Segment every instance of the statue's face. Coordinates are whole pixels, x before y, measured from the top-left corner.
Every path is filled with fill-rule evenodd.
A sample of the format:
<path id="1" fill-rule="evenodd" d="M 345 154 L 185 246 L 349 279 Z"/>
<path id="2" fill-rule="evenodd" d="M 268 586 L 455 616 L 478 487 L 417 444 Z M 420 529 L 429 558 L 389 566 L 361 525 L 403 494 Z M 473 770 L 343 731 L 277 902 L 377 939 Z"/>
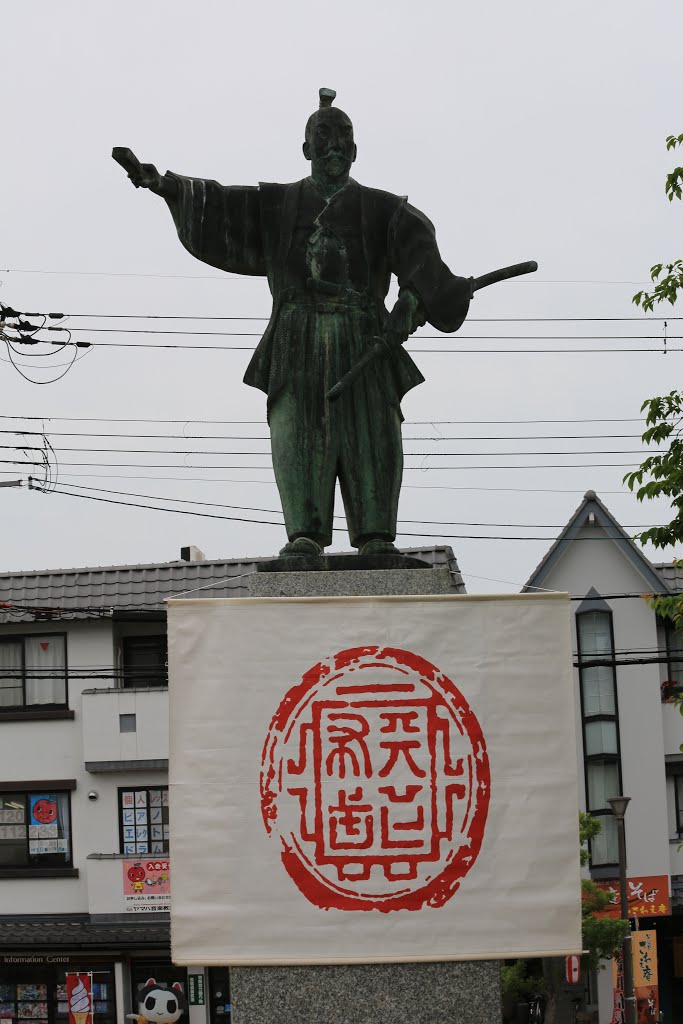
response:
<path id="1" fill-rule="evenodd" d="M 306 158 L 311 161 L 313 174 L 321 171 L 325 176 L 333 179 L 346 177 L 356 157 L 356 147 L 354 142 L 353 127 L 347 115 L 337 108 L 329 108 L 318 112 L 308 138 L 304 144 L 303 150 Z"/>

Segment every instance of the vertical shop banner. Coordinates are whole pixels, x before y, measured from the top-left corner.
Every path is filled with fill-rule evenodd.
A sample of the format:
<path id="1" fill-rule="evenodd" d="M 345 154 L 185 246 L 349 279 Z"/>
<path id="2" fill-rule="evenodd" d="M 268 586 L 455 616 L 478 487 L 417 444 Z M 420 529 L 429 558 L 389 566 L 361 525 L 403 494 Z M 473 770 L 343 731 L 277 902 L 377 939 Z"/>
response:
<path id="1" fill-rule="evenodd" d="M 656 932 L 653 930 L 633 931 L 632 938 L 634 988 L 636 1003 L 636 1013 L 638 1024 L 657 1024 L 659 1017 L 658 979 Z"/>
<path id="2" fill-rule="evenodd" d="M 406 961 L 562 955 L 581 952 L 579 871 L 576 850 L 577 778 L 568 597 L 561 595 L 424 597 L 176 600 L 169 603 L 171 740 L 170 747 L 173 959 L 187 965 Z"/>
<path id="3" fill-rule="evenodd" d="M 141 858 L 137 860 L 126 860 L 122 861 L 123 871 L 123 892 L 126 911 L 135 913 L 152 911 L 161 912 L 169 912 L 171 887 L 170 874 L 170 861 L 165 858 L 155 859 Z"/>
<path id="4" fill-rule="evenodd" d="M 613 1012 L 611 1024 L 626 1024 L 624 984 L 623 962 L 623 953 L 621 952 L 612 961 L 613 990 L 614 994 L 613 1001 Z"/>
<path id="5" fill-rule="evenodd" d="M 92 997 L 92 973 L 66 973 L 66 982 L 69 1019 L 69 1024 L 92 1024 L 92 1012 L 93 1008 Z"/>

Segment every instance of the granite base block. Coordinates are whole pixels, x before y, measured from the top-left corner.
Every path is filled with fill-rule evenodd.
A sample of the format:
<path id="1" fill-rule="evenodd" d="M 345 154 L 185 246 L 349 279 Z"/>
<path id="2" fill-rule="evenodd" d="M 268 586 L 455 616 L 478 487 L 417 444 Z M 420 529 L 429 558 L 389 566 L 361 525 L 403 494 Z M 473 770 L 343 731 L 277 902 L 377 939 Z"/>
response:
<path id="1" fill-rule="evenodd" d="M 346 570 L 361 571 L 365 570 L 404 569 L 432 569 L 431 564 L 418 558 L 397 553 L 398 554 L 366 555 L 333 554 L 317 556 L 284 556 L 257 563 L 257 572 L 333 571 Z"/>
<path id="2" fill-rule="evenodd" d="M 248 578 L 250 597 L 369 596 L 389 596 L 393 595 L 414 596 L 442 594 L 457 594 L 452 575 L 447 568 L 439 569 L 422 569 L 332 570 L 317 572 L 270 572 L 256 573 Z"/>
<path id="3" fill-rule="evenodd" d="M 499 961 L 433 962 L 364 965 L 232 968 L 231 973 L 232 1001 L 235 1024 L 502 1024 Z M 358 569 L 314 572 L 262 572 L 248 578 L 251 597 L 367 596 L 457 594 L 461 589 L 448 569 Z"/>
<path id="4" fill-rule="evenodd" d="M 231 970 L 231 994 L 235 1024 L 501 1024 L 500 966 L 497 961 L 458 962 L 329 966 L 235 968 Z"/>

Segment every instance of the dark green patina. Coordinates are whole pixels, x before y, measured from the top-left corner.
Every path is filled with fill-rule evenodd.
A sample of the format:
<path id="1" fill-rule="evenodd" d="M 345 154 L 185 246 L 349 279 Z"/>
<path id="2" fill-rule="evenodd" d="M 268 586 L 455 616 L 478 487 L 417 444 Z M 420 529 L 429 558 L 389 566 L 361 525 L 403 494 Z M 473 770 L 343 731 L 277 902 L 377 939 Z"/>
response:
<path id="1" fill-rule="evenodd" d="M 163 196 L 169 207 L 182 243 L 197 259 L 227 272 L 267 277 L 273 299 L 272 317 L 246 371 L 244 382 L 267 393 L 273 464 L 289 540 L 281 555 L 305 559 L 316 558 L 331 541 L 335 482 L 339 480 L 352 545 L 367 557 L 395 556 L 396 518 L 403 466 L 400 400 L 424 378 L 401 345 L 418 326 L 428 322 L 440 331 L 455 332 L 465 320 L 472 292 L 472 280 L 453 275 L 440 257 L 432 222 L 404 198 L 360 185 L 348 175 L 356 154 L 352 123 L 343 111 L 332 106 L 333 90 L 320 89 L 320 107 L 307 121 L 303 153 L 311 163 L 311 176 L 291 184 L 262 183 L 256 187 L 223 186 L 214 181 L 158 172 L 153 165 L 139 163 L 130 150 L 115 149 L 113 154 L 136 184 Z M 387 354 L 371 360 L 333 402 L 327 394 L 380 338 L 387 340 Z M 399 279 L 399 298 L 389 313 L 384 304 L 392 273 Z"/>

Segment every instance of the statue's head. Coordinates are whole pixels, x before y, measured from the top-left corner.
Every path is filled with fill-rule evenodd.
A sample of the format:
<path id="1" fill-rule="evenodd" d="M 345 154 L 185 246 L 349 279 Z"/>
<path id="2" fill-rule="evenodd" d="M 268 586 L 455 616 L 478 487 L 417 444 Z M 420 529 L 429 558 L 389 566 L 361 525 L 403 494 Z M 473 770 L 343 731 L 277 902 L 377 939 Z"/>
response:
<path id="1" fill-rule="evenodd" d="M 320 102 L 319 109 L 310 116 L 306 125 L 303 152 L 306 159 L 311 161 L 313 175 L 320 173 L 328 179 L 344 178 L 348 175 L 351 165 L 355 161 L 357 150 L 354 141 L 352 120 L 341 109 L 331 106 L 336 94 L 334 90 L 322 88 L 319 90 Z"/>

